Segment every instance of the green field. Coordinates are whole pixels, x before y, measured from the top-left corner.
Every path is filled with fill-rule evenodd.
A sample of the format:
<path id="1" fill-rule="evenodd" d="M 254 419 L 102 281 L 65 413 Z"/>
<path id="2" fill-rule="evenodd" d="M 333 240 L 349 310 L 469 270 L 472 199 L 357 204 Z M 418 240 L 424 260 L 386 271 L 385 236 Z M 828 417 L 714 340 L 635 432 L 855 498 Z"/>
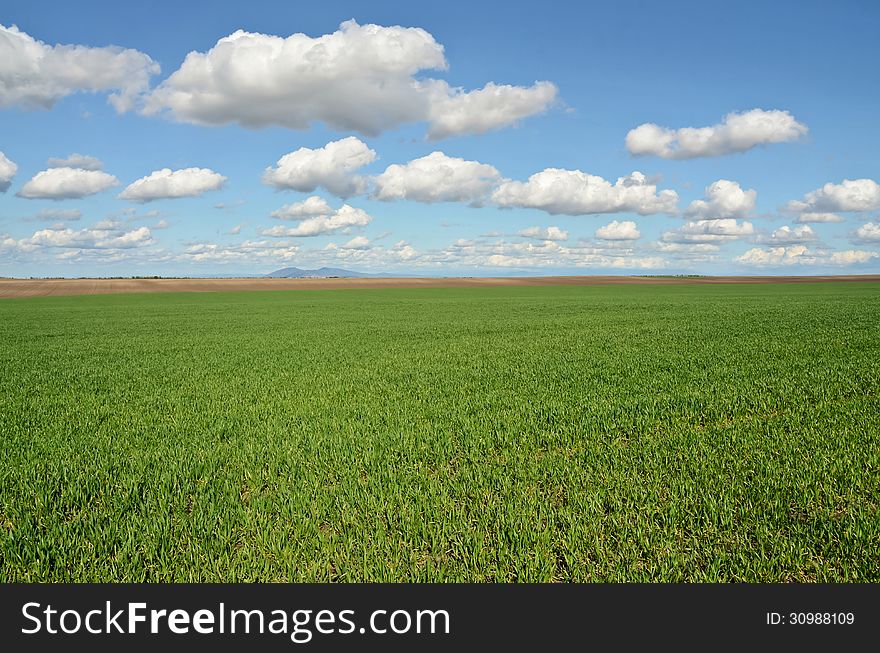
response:
<path id="1" fill-rule="evenodd" d="M 880 283 L 817 283 L 782 285 L 545 287 L 155 294 L 0 300 L 0 581 L 880 581 Z"/>

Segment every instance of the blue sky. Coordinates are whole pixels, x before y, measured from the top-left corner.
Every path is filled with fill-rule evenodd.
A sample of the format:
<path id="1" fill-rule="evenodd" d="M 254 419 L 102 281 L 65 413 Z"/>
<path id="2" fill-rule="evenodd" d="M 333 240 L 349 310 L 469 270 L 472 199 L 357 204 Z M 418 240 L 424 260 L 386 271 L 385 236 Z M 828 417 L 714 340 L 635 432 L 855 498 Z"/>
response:
<path id="1" fill-rule="evenodd" d="M 333 267 L 429 275 L 574 273 L 847 274 L 880 272 L 880 131 L 877 127 L 880 4 L 869 1 L 836 3 L 568 3 L 274 3 L 22 3 L 0 9 L 0 189 L 0 276 L 83 276 L 261 274 L 283 266 Z"/>

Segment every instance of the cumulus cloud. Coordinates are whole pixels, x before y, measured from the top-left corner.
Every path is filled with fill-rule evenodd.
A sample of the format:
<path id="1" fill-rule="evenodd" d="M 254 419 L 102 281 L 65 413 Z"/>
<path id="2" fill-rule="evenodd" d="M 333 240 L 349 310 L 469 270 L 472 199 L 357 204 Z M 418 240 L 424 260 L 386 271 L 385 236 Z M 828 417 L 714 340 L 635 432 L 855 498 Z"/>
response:
<path id="1" fill-rule="evenodd" d="M 669 255 L 677 259 L 685 259 L 693 262 L 715 260 L 714 254 L 720 251 L 720 246 L 712 242 L 670 242 L 661 240 L 652 244 L 652 248 L 656 251 L 663 254 Z"/>
<path id="2" fill-rule="evenodd" d="M 546 228 L 542 228 L 538 226 L 532 226 L 518 232 L 519 236 L 547 241 L 564 241 L 568 239 L 569 235 L 567 231 L 563 230 L 556 226 L 550 226 Z"/>
<path id="3" fill-rule="evenodd" d="M 9 188 L 18 168 L 17 164 L 7 158 L 5 154 L 0 150 L 0 192 L 5 192 Z"/>
<path id="4" fill-rule="evenodd" d="M 383 173 L 374 178 L 375 187 L 374 198 L 381 200 L 405 199 L 427 203 L 447 201 L 469 202 L 475 204 L 480 204 L 500 180 L 501 176 L 497 169 L 490 165 L 448 156 L 442 152 L 436 151 L 428 155 L 411 161 L 403 165 L 396 164 L 388 166 Z"/>
<path id="5" fill-rule="evenodd" d="M 444 82 L 436 82 L 430 107 L 428 137 L 433 140 L 468 134 L 478 134 L 516 123 L 523 118 L 543 112 L 556 100 L 557 86 L 544 80 L 529 87 L 498 85 L 491 82 L 481 89 L 468 92 L 458 89 L 451 90 Z"/>
<path id="6" fill-rule="evenodd" d="M 167 111 L 175 120 L 212 125 L 236 122 L 250 129 L 274 125 L 306 130 L 313 122 L 322 122 L 333 128 L 373 136 L 402 124 L 428 120 L 430 137 L 437 138 L 498 128 L 543 110 L 555 99 L 556 87 L 544 81 L 527 88 L 490 84 L 471 92 L 449 87 L 445 81 L 415 76 L 421 71 L 447 69 L 443 47 L 424 29 L 395 26 L 361 25 L 352 20 L 342 23 L 338 31 L 314 38 L 300 33 L 285 37 L 239 31 L 219 40 L 208 52 L 191 52 L 180 67 L 150 94 L 142 111 L 149 115 Z"/>
<path id="7" fill-rule="evenodd" d="M 343 245 L 342 246 L 343 249 L 349 249 L 360 250 L 367 249 L 370 245 L 369 239 L 363 236 L 356 236 Z"/>
<path id="8" fill-rule="evenodd" d="M 597 229 L 594 235 L 599 239 L 615 241 L 634 240 L 638 239 L 641 235 L 635 222 L 631 221 L 619 221 L 615 220 Z"/>
<path id="9" fill-rule="evenodd" d="M 46 169 L 38 173 L 31 179 L 18 191 L 17 196 L 29 199 L 48 199 L 57 200 L 81 198 L 98 193 L 119 185 L 117 178 L 103 171 L 64 167 Z"/>
<path id="10" fill-rule="evenodd" d="M 867 263 L 872 259 L 880 257 L 880 253 L 858 250 L 845 250 L 847 251 L 836 252 L 832 253 L 827 261 L 832 265 L 838 265 L 842 266 Z"/>
<path id="11" fill-rule="evenodd" d="M 13 254 L 18 253 L 19 248 L 18 241 L 13 238 L 8 234 L 0 233 L 0 252 L 9 253 Z"/>
<path id="12" fill-rule="evenodd" d="M 734 259 L 738 263 L 760 267 L 769 266 L 792 265 L 804 262 L 805 259 L 809 258 L 812 264 L 814 258 L 806 246 L 800 245 L 789 247 L 775 247 L 766 249 L 758 248 L 752 248 Z"/>
<path id="13" fill-rule="evenodd" d="M 701 253 L 716 252 L 720 250 L 720 246 L 714 243 L 690 243 L 659 241 L 654 244 L 656 250 L 664 252 L 694 252 Z"/>
<path id="14" fill-rule="evenodd" d="M 344 204 L 331 215 L 324 215 L 302 219 L 295 227 L 278 226 L 262 230 L 260 234 L 275 237 L 309 237 L 332 233 L 351 227 L 367 226 L 374 218 L 361 209 Z"/>
<path id="15" fill-rule="evenodd" d="M 261 240 L 263 241 L 248 241 L 235 245 L 222 245 L 215 243 L 195 243 L 186 247 L 182 254 L 178 255 L 178 260 L 200 263 L 247 263 L 251 261 L 258 260 L 264 263 L 271 261 L 287 262 L 296 258 L 300 250 L 299 246 L 285 241 Z"/>
<path id="16" fill-rule="evenodd" d="M 108 218 L 99 221 L 93 225 L 92 229 L 103 231 L 110 231 L 122 228 L 122 223 L 116 219 Z"/>
<path id="17" fill-rule="evenodd" d="M 810 226 L 806 225 L 791 227 L 784 225 L 773 232 L 769 237 L 768 242 L 778 245 L 791 245 L 807 243 L 817 239 L 816 233 Z"/>
<path id="18" fill-rule="evenodd" d="M 0 26 L 0 108 L 18 106 L 28 109 L 39 108 L 51 108 L 59 99 L 80 91 L 95 92 L 115 91 L 108 98 L 118 112 L 131 109 L 140 95 L 148 88 L 150 76 L 159 73 L 159 66 L 147 55 L 136 50 L 117 47 L 91 47 L 79 45 L 48 45 L 13 27 Z"/>
<path id="19" fill-rule="evenodd" d="M 742 218 L 755 208 L 757 192 L 753 189 L 743 190 L 737 182 L 721 179 L 714 182 L 705 188 L 705 199 L 693 201 L 685 211 L 685 215 L 706 219 Z"/>
<path id="20" fill-rule="evenodd" d="M 721 242 L 730 241 L 750 236 L 755 233 L 753 225 L 747 221 L 739 222 L 731 218 L 722 219 L 690 221 L 678 228 L 665 232 L 661 238 L 664 242 L 679 243 Z"/>
<path id="21" fill-rule="evenodd" d="M 226 177 L 209 169 L 193 167 L 174 171 L 168 168 L 155 171 L 150 174 L 135 181 L 126 187 L 118 196 L 118 198 L 143 203 L 161 199 L 172 199 L 192 197 L 198 197 L 207 192 L 221 189 L 225 183 Z"/>
<path id="22" fill-rule="evenodd" d="M 69 229 L 57 230 L 45 230 L 37 232 L 32 236 L 31 241 L 35 244 L 52 247 L 83 248 L 128 248 L 141 246 L 152 242 L 150 229 L 146 227 L 141 227 L 122 233 L 110 233 L 100 230 L 81 230 L 77 231 Z"/>
<path id="23" fill-rule="evenodd" d="M 284 220 L 301 220 L 312 217 L 332 215 L 334 210 L 322 197 L 316 196 L 310 196 L 305 201 L 283 205 L 280 209 L 271 213 L 272 217 Z"/>
<path id="24" fill-rule="evenodd" d="M 87 170 L 101 170 L 104 164 L 98 159 L 94 157 L 74 153 L 63 159 L 53 157 L 48 159 L 48 168 L 55 168 L 62 167 L 77 168 Z"/>
<path id="25" fill-rule="evenodd" d="M 313 121 L 321 121 L 338 130 L 352 130 L 373 136 L 397 124 L 417 120 L 427 112 L 427 99 L 412 76 L 420 70 L 446 69 L 443 47 L 424 29 L 357 24 L 348 20 L 336 32 L 315 38 L 299 33 L 286 38 L 240 30 L 219 40 L 207 53 L 191 52 L 180 67 L 152 93 L 145 107 L 147 114 L 167 109 L 177 120 L 207 124 L 238 122 L 247 127 L 283 126 L 296 129 L 307 129 Z"/>
<path id="26" fill-rule="evenodd" d="M 840 184 L 827 183 L 821 188 L 806 194 L 802 200 L 794 200 L 787 203 L 786 210 L 804 213 L 827 212 L 862 212 L 880 209 L 880 184 L 871 179 L 864 178 L 853 180 L 846 179 Z"/>
<path id="27" fill-rule="evenodd" d="M 665 190 L 658 192 L 655 184 L 649 182 L 643 173 L 634 172 L 628 176 L 619 178 L 613 185 L 603 178 L 576 170 L 549 168 L 529 177 L 526 182 L 508 181 L 501 184 L 492 195 L 492 200 L 501 207 L 520 207 L 541 209 L 551 214 L 564 214 L 573 215 L 632 212 L 644 215 L 658 213 L 674 213 L 679 195 L 675 191 Z"/>
<path id="28" fill-rule="evenodd" d="M 226 233 L 228 235 L 238 235 L 241 233 L 242 225 L 238 224 L 240 225 L 236 225 L 229 229 Z"/>
<path id="29" fill-rule="evenodd" d="M 469 268 L 491 267 L 500 268 L 574 268 L 615 269 L 660 269 L 666 267 L 666 262 L 662 257 L 638 254 L 633 248 L 621 249 L 604 245 L 596 246 L 589 244 L 566 246 L 554 241 L 532 242 L 504 242 L 461 241 L 439 252 L 425 252 L 420 257 L 420 263 Z"/>
<path id="30" fill-rule="evenodd" d="M 36 247 L 76 249 L 126 249 L 146 246 L 154 243 L 150 230 L 147 226 L 126 230 L 120 222 L 108 220 L 98 223 L 86 229 L 76 230 L 68 228 L 60 229 L 45 229 L 35 232 L 31 237 L 18 241 L 19 246 L 26 249 L 32 249 Z"/>
<path id="31" fill-rule="evenodd" d="M 803 245 L 794 245 L 789 247 L 781 246 L 764 249 L 760 248 L 754 248 L 735 258 L 736 262 L 746 265 L 758 267 L 773 267 L 799 265 L 821 265 L 844 266 L 866 263 L 879 255 L 875 252 L 852 250 L 834 252 L 830 254 L 817 252 L 809 249 Z"/>
<path id="32" fill-rule="evenodd" d="M 393 245 L 390 249 L 390 251 L 396 258 L 404 261 L 408 261 L 416 258 L 419 254 L 417 250 L 404 240 L 400 240 Z"/>
<path id="33" fill-rule="evenodd" d="M 857 229 L 854 235 L 857 242 L 880 242 L 880 221 L 873 222 L 869 222 L 862 225 Z"/>
<path id="34" fill-rule="evenodd" d="M 186 263 L 231 264 L 239 271 L 250 265 L 267 266 L 294 260 L 296 265 L 310 267 L 333 265 L 358 269 L 413 271 L 417 269 L 439 270 L 514 269 L 575 269 L 655 270 L 668 267 L 667 259 L 650 252 L 640 251 L 626 243 L 593 244 L 582 241 L 569 245 L 554 241 L 507 241 L 461 240 L 446 247 L 423 249 L 401 240 L 386 246 L 358 235 L 346 243 L 310 248 L 300 247 L 294 239 L 271 238 L 228 243 L 199 242 L 187 244 L 185 251 L 175 254 L 152 247 L 133 247 L 126 249 L 96 249 L 56 248 L 54 256 L 70 260 L 89 259 L 105 262 L 121 260 L 154 263 L 172 260 Z M 22 250 L 15 239 L 0 237 L 0 249 L 15 253 Z M 106 231 L 112 228 L 121 229 L 124 223 L 109 220 L 92 227 L 92 231 Z M 68 238 L 76 244 L 84 243 L 82 239 Z M 41 247 L 29 244 L 32 251 Z"/>
<path id="35" fill-rule="evenodd" d="M 412 270 L 412 266 L 421 266 L 427 263 L 420 252 L 405 241 L 401 240 L 390 246 L 377 245 L 358 236 L 342 246 L 332 242 L 319 249 L 302 249 L 298 258 L 299 264 L 306 265 L 323 266 L 331 264 L 360 269 L 366 268 L 386 271 L 403 265 Z"/>
<path id="36" fill-rule="evenodd" d="M 685 159 L 716 156 L 747 151 L 758 145 L 798 140 L 808 132 L 807 126 L 797 121 L 788 111 L 755 109 L 740 113 L 728 113 L 720 123 L 709 127 L 671 129 L 651 123 L 645 123 L 631 130 L 626 137 L 626 147 L 632 155 L 652 155 L 670 159 Z"/>
<path id="37" fill-rule="evenodd" d="M 348 137 L 337 141 L 332 141 L 321 148 L 313 149 L 304 147 L 280 157 L 275 167 L 266 168 L 263 177 L 263 182 L 278 189 L 290 189 L 302 192 L 312 192 L 321 186 L 338 197 L 345 198 L 364 192 L 367 184 L 366 178 L 353 174 L 356 170 L 376 160 L 376 153 L 356 137 Z"/>
<path id="38" fill-rule="evenodd" d="M 835 223 L 844 221 L 843 217 L 835 213 L 819 212 L 807 212 L 799 214 L 794 221 L 798 223 Z"/>

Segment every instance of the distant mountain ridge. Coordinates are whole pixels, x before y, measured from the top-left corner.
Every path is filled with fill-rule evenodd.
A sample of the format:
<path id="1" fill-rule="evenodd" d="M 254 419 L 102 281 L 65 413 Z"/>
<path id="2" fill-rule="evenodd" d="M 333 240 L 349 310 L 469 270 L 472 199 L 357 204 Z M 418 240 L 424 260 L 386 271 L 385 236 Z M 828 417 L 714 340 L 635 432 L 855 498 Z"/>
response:
<path id="1" fill-rule="evenodd" d="M 374 274 L 364 273 L 337 268 L 324 267 L 314 270 L 309 270 L 292 267 L 288 267 L 272 272 L 264 276 L 272 278 L 366 278 L 389 276 L 384 274 Z"/>

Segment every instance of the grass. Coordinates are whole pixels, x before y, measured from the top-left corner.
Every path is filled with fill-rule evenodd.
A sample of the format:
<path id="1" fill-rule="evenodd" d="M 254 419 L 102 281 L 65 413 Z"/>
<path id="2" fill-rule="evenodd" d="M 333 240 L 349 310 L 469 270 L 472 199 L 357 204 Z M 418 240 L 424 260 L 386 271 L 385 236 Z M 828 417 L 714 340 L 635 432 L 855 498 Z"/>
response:
<path id="1" fill-rule="evenodd" d="M 779 285 L 546 287 L 160 294 L 21 299 L 0 301 L 0 581 L 880 581 L 880 283 L 826 283 Z"/>

